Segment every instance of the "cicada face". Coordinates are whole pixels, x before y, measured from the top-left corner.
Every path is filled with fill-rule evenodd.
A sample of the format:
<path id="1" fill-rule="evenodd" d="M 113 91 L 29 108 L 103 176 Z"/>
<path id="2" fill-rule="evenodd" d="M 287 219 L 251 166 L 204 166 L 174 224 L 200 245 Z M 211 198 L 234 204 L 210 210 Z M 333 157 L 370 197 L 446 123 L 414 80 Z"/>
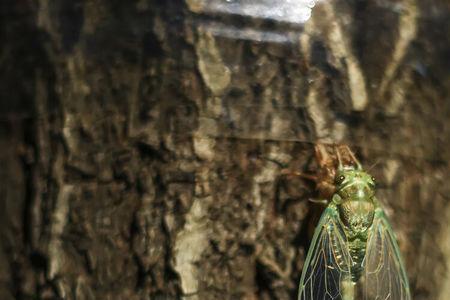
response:
<path id="1" fill-rule="evenodd" d="M 341 197 L 343 201 L 359 201 L 365 201 L 369 200 L 373 198 L 375 193 L 375 179 L 367 173 L 361 170 L 356 169 L 352 167 L 349 167 L 338 170 L 335 180 L 337 194 Z"/>

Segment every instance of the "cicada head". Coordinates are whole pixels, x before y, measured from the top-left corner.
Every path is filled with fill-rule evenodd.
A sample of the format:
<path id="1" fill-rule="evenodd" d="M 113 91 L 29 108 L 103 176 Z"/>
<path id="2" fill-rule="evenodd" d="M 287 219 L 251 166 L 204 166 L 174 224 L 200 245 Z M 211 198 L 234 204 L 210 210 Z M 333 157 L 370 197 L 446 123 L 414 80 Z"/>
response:
<path id="1" fill-rule="evenodd" d="M 349 166 L 344 167 L 340 167 L 336 175 L 335 180 L 336 191 L 342 200 L 369 200 L 374 196 L 375 192 L 375 180 L 372 176 L 361 169 L 357 167 Z"/>

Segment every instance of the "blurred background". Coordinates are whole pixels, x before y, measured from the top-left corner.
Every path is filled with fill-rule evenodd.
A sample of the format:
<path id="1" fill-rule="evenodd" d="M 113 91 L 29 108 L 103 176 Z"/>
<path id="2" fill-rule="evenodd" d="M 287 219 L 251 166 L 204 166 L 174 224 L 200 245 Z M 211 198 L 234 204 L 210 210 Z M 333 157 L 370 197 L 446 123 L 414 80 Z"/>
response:
<path id="1" fill-rule="evenodd" d="M 365 167 L 378 179 L 377 193 L 395 229 L 408 274 L 413 299 L 449 299 L 450 295 L 450 171 L 450 3 L 444 0 L 258 0 L 126 0 L 3 0 L 0 5 L 0 299 L 296 299 L 297 288 L 307 250 L 322 207 L 307 200 L 315 197 L 315 184 L 300 178 L 287 178 L 279 173 L 284 167 L 310 174 L 318 170 L 314 155 L 314 143 L 343 143 L 350 146 Z"/>

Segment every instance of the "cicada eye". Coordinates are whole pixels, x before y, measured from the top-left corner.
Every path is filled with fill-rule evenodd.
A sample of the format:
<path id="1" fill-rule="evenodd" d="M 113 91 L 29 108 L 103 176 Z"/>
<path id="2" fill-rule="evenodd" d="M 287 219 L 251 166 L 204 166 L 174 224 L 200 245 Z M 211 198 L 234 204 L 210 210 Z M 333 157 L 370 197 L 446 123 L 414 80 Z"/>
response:
<path id="1" fill-rule="evenodd" d="M 375 186 L 376 182 L 375 176 L 374 178 L 373 176 L 371 177 L 372 185 Z"/>
<path id="2" fill-rule="evenodd" d="M 345 179 L 345 176 L 343 175 L 341 175 L 336 178 L 336 183 L 338 184 L 342 183 Z"/>

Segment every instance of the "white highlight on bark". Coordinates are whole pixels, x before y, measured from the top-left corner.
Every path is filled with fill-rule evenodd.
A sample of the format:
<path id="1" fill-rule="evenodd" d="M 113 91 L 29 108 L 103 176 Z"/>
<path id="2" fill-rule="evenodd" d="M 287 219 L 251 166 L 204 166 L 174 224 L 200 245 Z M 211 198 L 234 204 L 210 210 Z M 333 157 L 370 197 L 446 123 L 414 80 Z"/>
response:
<path id="1" fill-rule="evenodd" d="M 205 136 L 200 136 L 194 135 L 193 139 L 194 147 L 195 154 L 200 158 L 204 160 L 211 161 L 213 160 L 215 156 L 215 152 L 214 150 L 216 142 L 213 138 L 209 138 Z"/>
<path id="2" fill-rule="evenodd" d="M 396 42 L 392 58 L 386 69 L 379 88 L 378 95 L 381 96 L 385 93 L 387 88 L 395 75 L 399 65 L 404 57 L 411 42 L 416 36 L 417 32 L 418 13 L 416 1 L 414 0 L 406 0 L 403 6 L 404 10 L 400 12 L 399 26 L 398 29 L 399 32 L 397 42 Z"/>
<path id="3" fill-rule="evenodd" d="M 197 156 L 202 159 L 208 161 L 213 161 L 216 154 L 215 152 L 216 140 L 213 138 L 209 138 L 209 136 L 217 136 L 218 134 L 217 124 L 215 120 L 211 118 L 203 117 L 198 117 L 199 125 L 197 130 L 193 137 L 193 141 L 194 151 Z"/>
<path id="4" fill-rule="evenodd" d="M 69 211 L 69 199 L 75 186 L 72 185 L 62 185 L 60 189 L 57 199 L 55 208 L 52 216 L 51 235 L 51 239 L 49 243 L 49 278 L 52 279 L 60 272 L 64 263 L 64 258 L 65 254 L 62 245 L 61 236 L 64 230 L 67 220 L 67 215 Z"/>
<path id="5" fill-rule="evenodd" d="M 323 6 L 324 10 L 331 25 L 328 38 L 329 38 L 329 46 L 332 50 L 333 54 L 339 59 L 344 58 L 347 66 L 347 75 L 349 80 L 349 84 L 352 103 L 354 111 L 361 111 L 365 109 L 368 103 L 368 99 L 364 75 L 357 59 L 352 52 L 349 41 L 346 39 L 341 26 L 335 14 L 335 10 L 332 4 L 326 1 Z"/>
<path id="6" fill-rule="evenodd" d="M 217 125 L 215 121 L 211 118 L 203 117 L 199 117 L 199 127 L 193 137 L 193 145 L 195 154 L 200 158 L 207 161 L 212 161 L 215 156 L 215 148 L 216 142 L 214 138 L 210 138 L 207 136 L 217 136 L 218 132 Z"/>
<path id="7" fill-rule="evenodd" d="M 259 42 L 274 43 L 284 44 L 289 43 L 294 43 L 295 41 L 294 37 L 298 33 L 295 31 L 275 31 L 261 30 L 249 27 L 239 27 L 217 22 L 212 22 L 202 21 L 195 24 L 195 25 L 204 30 L 208 30 L 213 34 L 211 35 L 227 38 L 238 40 L 246 40 Z"/>
<path id="8" fill-rule="evenodd" d="M 343 121 L 337 120 L 333 123 L 332 134 L 333 140 L 338 142 L 343 141 L 347 134 L 348 128 L 346 124 Z"/>
<path id="9" fill-rule="evenodd" d="M 313 83 L 310 87 L 309 93 L 308 93 L 306 101 L 310 118 L 311 118 L 315 126 L 316 136 L 318 139 L 322 140 L 329 136 L 330 133 L 327 124 L 326 117 L 324 113 L 326 110 L 323 108 L 317 95 L 317 89 L 321 86 Z"/>
<path id="10" fill-rule="evenodd" d="M 69 150 L 69 152 L 73 152 L 76 148 L 77 150 L 78 142 L 76 132 L 77 128 L 77 124 L 78 124 L 76 119 L 75 116 L 70 113 L 66 112 L 65 115 L 64 122 L 64 126 L 62 130 L 64 138 Z"/>
<path id="11" fill-rule="evenodd" d="M 304 31 L 300 36 L 300 43 L 302 54 L 304 55 L 305 59 L 305 60 L 309 62 L 311 58 L 310 47 L 310 36 L 312 35 L 314 26 L 314 19 L 310 19 L 304 26 Z"/>
<path id="12" fill-rule="evenodd" d="M 286 22 L 296 24 L 301 24 L 307 21 L 311 16 L 311 10 L 314 6 L 316 1 L 312 0 L 250 0 L 237 2 L 232 0 L 185 0 L 190 10 L 197 13 L 207 13 L 220 14 L 237 15 L 254 18 Z"/>
<path id="13" fill-rule="evenodd" d="M 409 46 L 411 42 L 417 35 L 418 12 L 415 0 L 406 0 L 405 4 L 401 6 L 405 8 L 400 13 L 399 27 L 398 28 L 399 33 L 397 42 L 395 46 L 391 61 L 387 66 L 378 91 L 378 97 L 384 97 L 387 90 L 390 89 L 390 98 L 385 107 L 386 114 L 395 116 L 404 104 L 407 87 L 412 81 L 410 72 L 404 74 L 401 78 L 394 80 L 399 66 L 407 52 Z"/>
<path id="14" fill-rule="evenodd" d="M 390 92 L 391 97 L 385 106 L 385 111 L 386 115 L 390 115 L 393 116 L 397 115 L 399 111 L 405 102 L 405 95 L 406 93 L 405 88 L 406 84 L 411 82 L 409 74 L 404 74 L 405 77 L 397 80 L 391 84 Z M 383 95 L 380 91 L 380 97 L 383 97 Z"/>
<path id="15" fill-rule="evenodd" d="M 320 79 L 315 79 L 310 82 L 309 90 L 306 99 L 306 103 L 308 112 L 311 119 L 315 127 L 315 133 L 318 141 L 324 142 L 328 142 L 327 138 L 330 136 L 329 126 L 327 124 L 326 111 L 328 110 L 321 104 L 324 102 L 319 99 L 318 94 L 319 89 L 322 87 Z M 300 37 L 300 42 L 302 53 L 307 61 L 310 61 L 311 55 L 310 49 L 311 45 L 310 36 L 312 36 L 314 32 L 315 27 L 314 18 L 305 23 L 304 32 Z"/>
<path id="16" fill-rule="evenodd" d="M 279 174 L 279 170 L 276 164 L 272 162 L 267 162 L 260 172 L 254 176 L 253 181 L 252 190 L 252 201 L 257 208 L 256 226 L 256 230 L 255 234 L 258 235 L 263 231 L 265 223 L 267 211 L 267 201 L 263 201 L 261 194 L 261 185 L 274 184 L 276 178 Z M 266 155 L 270 157 L 277 155 L 273 150 L 279 151 L 279 149 L 271 149 Z"/>
<path id="17" fill-rule="evenodd" d="M 223 93 L 230 83 L 231 79 L 231 73 L 228 67 L 224 64 L 219 50 L 216 44 L 216 42 L 211 32 L 198 29 L 198 41 L 195 43 L 196 53 L 198 57 L 198 68 L 205 83 L 215 96 Z"/>
<path id="18" fill-rule="evenodd" d="M 186 222 L 182 231 L 177 234 L 174 250 L 175 251 L 174 256 L 175 259 L 174 266 L 180 277 L 183 294 L 194 294 L 188 298 L 191 300 L 200 299 L 195 295 L 198 290 L 199 285 L 198 280 L 198 272 L 195 263 L 199 261 L 204 250 L 208 245 L 208 237 L 210 233 L 206 218 L 206 210 L 203 206 L 204 201 L 208 202 L 208 198 L 196 198 L 186 216 Z"/>
<path id="19" fill-rule="evenodd" d="M 255 235 L 259 234 L 264 229 L 265 219 L 266 217 L 267 203 L 261 200 L 261 193 L 260 184 L 255 180 L 253 183 L 251 191 L 252 195 L 252 201 L 258 209 L 257 208 L 256 225 L 256 230 Z"/>

